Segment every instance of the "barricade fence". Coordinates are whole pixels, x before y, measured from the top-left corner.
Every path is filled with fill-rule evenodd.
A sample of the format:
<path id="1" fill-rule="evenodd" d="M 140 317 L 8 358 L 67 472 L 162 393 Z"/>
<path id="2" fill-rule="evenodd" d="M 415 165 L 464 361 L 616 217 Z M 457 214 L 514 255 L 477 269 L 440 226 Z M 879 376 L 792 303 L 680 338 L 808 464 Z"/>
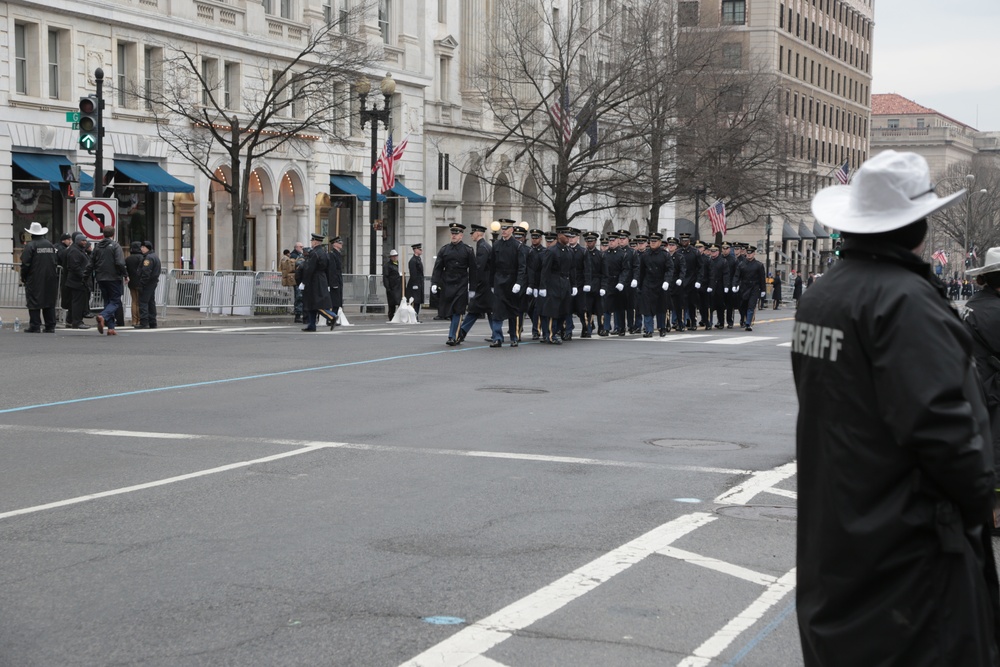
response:
<path id="1" fill-rule="evenodd" d="M 284 315 L 294 313 L 295 287 L 282 285 L 280 272 L 225 271 L 209 271 L 178 269 L 162 271 L 155 297 L 157 308 L 165 315 L 172 309 L 201 312 L 207 316 L 220 315 L 229 316 Z M 345 274 L 343 278 L 343 306 L 350 308 L 358 307 L 361 312 L 385 312 L 386 296 L 381 277 L 358 274 Z M 20 264 L 0 263 L 0 308 L 25 308 L 24 286 L 20 282 Z M 100 291 L 95 283 L 91 289 L 90 308 L 98 311 L 104 306 Z M 123 290 L 123 307 L 130 310 L 132 297 L 128 288 Z M 425 301 L 430 296 L 429 279 L 425 279 Z M 57 307 L 62 299 L 57 298 Z"/>

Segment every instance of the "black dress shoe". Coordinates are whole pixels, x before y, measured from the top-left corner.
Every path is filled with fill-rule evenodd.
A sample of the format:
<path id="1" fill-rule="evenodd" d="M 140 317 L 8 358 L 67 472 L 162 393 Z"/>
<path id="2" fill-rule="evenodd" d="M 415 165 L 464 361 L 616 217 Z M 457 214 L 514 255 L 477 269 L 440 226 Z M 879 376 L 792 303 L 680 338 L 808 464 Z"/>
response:
<path id="1" fill-rule="evenodd" d="M 42 329 L 36 328 L 32 328 L 30 327 L 25 329 L 24 330 L 25 333 L 40 333 Z"/>
<path id="2" fill-rule="evenodd" d="M 571 333 L 568 333 L 563 336 L 562 335 L 562 340 L 566 341 L 570 341 L 573 337 Z"/>
<path id="3" fill-rule="evenodd" d="M 314 327 L 306 327 L 301 329 L 303 330 L 301 331 L 308 332 L 315 332 L 317 329 Z"/>
<path id="4" fill-rule="evenodd" d="M 749 326 L 749 325 L 745 327 L 745 329 L 747 332 L 751 332 L 753 331 L 752 326 Z"/>
<path id="5" fill-rule="evenodd" d="M 537 333 L 533 333 L 532 336 L 532 340 L 535 341 L 536 341 L 540 339 L 540 335 Z"/>
<path id="6" fill-rule="evenodd" d="M 147 329 L 150 327 L 146 324 L 142 324 L 140 323 L 133 328 L 138 329 Z"/>
<path id="7" fill-rule="evenodd" d="M 642 337 L 645 338 L 651 338 L 653 335 L 651 331 L 646 331 L 648 332 L 643 332 Z"/>
<path id="8" fill-rule="evenodd" d="M 734 328 L 733 324 L 728 324 L 726 328 L 728 329 L 732 329 Z"/>
<path id="9" fill-rule="evenodd" d="M 489 346 L 491 348 L 501 348 L 503 344 L 504 343 L 500 340 L 492 340 Z"/>
<path id="10" fill-rule="evenodd" d="M 724 325 L 720 324 L 716 324 L 718 325 L 715 325 L 715 329 L 724 329 Z"/>
<path id="11" fill-rule="evenodd" d="M 553 336 L 549 342 L 554 345 L 560 345 L 563 343 L 562 342 L 558 336 Z"/>
<path id="12" fill-rule="evenodd" d="M 510 347 L 518 347 L 519 343 L 518 340 L 512 340 L 510 344 Z"/>
<path id="13" fill-rule="evenodd" d="M 618 336 L 625 336 L 627 332 L 624 330 L 619 330 L 617 333 Z"/>
<path id="14" fill-rule="evenodd" d="M 56 329 L 54 327 L 52 328 L 47 328 L 42 331 L 45 333 L 55 333 Z"/>
<path id="15" fill-rule="evenodd" d="M 588 339 L 592 337 L 592 334 L 588 331 L 586 331 L 582 333 L 580 337 L 583 338 L 588 338 Z"/>
<path id="16" fill-rule="evenodd" d="M 453 338 L 448 338 L 447 342 L 446 340 L 446 345 L 451 346 L 455 346 L 459 343 Z"/>
<path id="17" fill-rule="evenodd" d="M 90 325 L 83 323 L 80 324 L 74 325 L 73 324 L 72 328 L 82 330 L 91 328 Z"/>
<path id="18" fill-rule="evenodd" d="M 661 329 L 659 332 L 659 336 L 661 337 L 665 337 L 667 334 L 668 329 Z"/>
<path id="19" fill-rule="evenodd" d="M 683 327 L 677 327 L 675 330 L 679 332 L 685 332 L 687 328 Z"/>

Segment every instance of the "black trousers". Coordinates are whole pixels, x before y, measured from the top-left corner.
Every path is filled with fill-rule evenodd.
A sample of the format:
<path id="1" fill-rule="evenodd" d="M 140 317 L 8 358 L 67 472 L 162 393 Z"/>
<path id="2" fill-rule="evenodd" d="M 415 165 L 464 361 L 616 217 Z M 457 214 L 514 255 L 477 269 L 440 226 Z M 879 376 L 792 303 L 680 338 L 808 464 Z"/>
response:
<path id="1" fill-rule="evenodd" d="M 29 309 L 29 329 L 33 331 L 41 330 L 43 317 L 46 331 L 53 331 L 56 327 L 56 320 L 55 307 L 50 307 L 39 309 Z"/>
<path id="2" fill-rule="evenodd" d="M 158 282 L 141 286 L 139 290 L 139 299 L 140 325 L 146 325 L 152 328 L 157 327 L 157 315 L 155 301 L 155 294 Z"/>
<path id="3" fill-rule="evenodd" d="M 89 289 L 85 287 L 69 287 L 70 306 L 67 321 L 71 326 L 76 326 L 82 323 L 83 317 L 88 310 L 90 293 Z"/>

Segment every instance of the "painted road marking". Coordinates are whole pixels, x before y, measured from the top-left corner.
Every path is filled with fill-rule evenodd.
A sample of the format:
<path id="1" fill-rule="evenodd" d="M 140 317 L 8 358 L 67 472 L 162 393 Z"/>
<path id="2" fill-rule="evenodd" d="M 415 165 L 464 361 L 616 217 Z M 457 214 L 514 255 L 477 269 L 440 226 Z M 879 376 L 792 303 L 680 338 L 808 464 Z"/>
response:
<path id="1" fill-rule="evenodd" d="M 771 488 L 765 489 L 765 492 L 789 498 L 797 501 L 797 492 L 779 488 L 773 487 Z"/>
<path id="2" fill-rule="evenodd" d="M 732 504 L 741 505 L 746 503 L 761 492 L 768 491 L 778 483 L 796 474 L 796 462 L 793 461 L 773 469 L 753 473 L 750 479 L 729 489 L 714 500 L 715 504 Z"/>
<path id="3" fill-rule="evenodd" d="M 469 664 L 474 659 L 519 631 L 544 618 L 647 557 L 694 530 L 715 520 L 711 514 L 699 512 L 679 517 L 656 528 L 628 543 L 601 556 L 558 580 L 462 630 L 405 663 L 400 667 L 456 667 Z"/>
<path id="4" fill-rule="evenodd" d="M 669 546 L 657 551 L 658 554 L 680 560 L 754 583 L 760 585 L 770 585 L 777 581 L 777 577 L 756 572 L 744 567 L 729 563 L 713 558 L 696 554 Z"/>
<path id="5" fill-rule="evenodd" d="M 740 345 L 755 342 L 760 342 L 777 339 L 776 337 L 756 336 L 744 336 L 742 337 L 737 337 L 720 339 L 709 341 L 705 341 L 705 344 L 722 345 Z"/>

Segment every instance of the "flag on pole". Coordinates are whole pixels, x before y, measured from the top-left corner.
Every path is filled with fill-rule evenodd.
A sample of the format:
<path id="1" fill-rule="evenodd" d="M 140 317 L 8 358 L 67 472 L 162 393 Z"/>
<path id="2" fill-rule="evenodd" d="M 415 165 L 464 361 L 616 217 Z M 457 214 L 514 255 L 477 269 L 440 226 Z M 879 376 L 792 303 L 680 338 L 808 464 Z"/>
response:
<path id="1" fill-rule="evenodd" d="M 564 141 L 568 143 L 571 138 L 572 132 L 571 118 L 569 110 L 569 97 L 568 86 L 562 87 L 562 98 L 561 102 L 558 100 L 549 107 L 549 111 L 554 123 L 554 129 L 557 133 L 561 130 Z"/>
<path id="2" fill-rule="evenodd" d="M 942 265 L 948 264 L 948 260 L 947 256 L 943 250 L 939 248 L 939 250 L 932 254 L 932 259 L 936 260 Z"/>
<path id="3" fill-rule="evenodd" d="M 726 212 L 724 203 L 718 199 L 715 204 L 708 209 L 707 213 L 710 220 L 713 233 L 721 233 L 725 234 L 727 230 L 726 223 Z"/>
<path id="4" fill-rule="evenodd" d="M 381 192 L 385 193 L 393 187 L 395 182 L 395 165 L 401 158 L 408 144 L 408 135 L 398 146 L 394 146 L 392 136 L 391 130 L 388 135 L 382 151 L 378 159 L 372 169 L 373 174 L 376 170 L 381 170 Z"/>
<path id="5" fill-rule="evenodd" d="M 838 181 L 842 184 L 847 184 L 850 179 L 850 174 L 849 161 L 845 160 L 843 164 L 836 170 L 835 174 Z"/>

